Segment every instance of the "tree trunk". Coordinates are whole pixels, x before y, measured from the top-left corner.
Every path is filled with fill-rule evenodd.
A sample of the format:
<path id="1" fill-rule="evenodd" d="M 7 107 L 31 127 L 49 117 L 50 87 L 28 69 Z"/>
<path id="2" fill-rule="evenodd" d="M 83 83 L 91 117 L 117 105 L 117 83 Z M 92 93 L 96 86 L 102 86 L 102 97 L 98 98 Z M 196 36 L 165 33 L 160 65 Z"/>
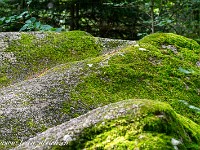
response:
<path id="1" fill-rule="evenodd" d="M 79 29 L 79 8 L 80 4 L 78 2 L 76 5 L 76 12 L 75 25 L 76 26 L 75 29 Z"/>
<path id="2" fill-rule="evenodd" d="M 152 19 L 151 28 L 153 34 L 155 32 L 154 21 L 154 0 L 151 0 L 151 21 Z"/>
<path id="3" fill-rule="evenodd" d="M 70 30 L 74 30 L 75 28 L 75 4 L 73 3 L 71 4 L 70 15 L 71 19 L 70 20 Z"/>

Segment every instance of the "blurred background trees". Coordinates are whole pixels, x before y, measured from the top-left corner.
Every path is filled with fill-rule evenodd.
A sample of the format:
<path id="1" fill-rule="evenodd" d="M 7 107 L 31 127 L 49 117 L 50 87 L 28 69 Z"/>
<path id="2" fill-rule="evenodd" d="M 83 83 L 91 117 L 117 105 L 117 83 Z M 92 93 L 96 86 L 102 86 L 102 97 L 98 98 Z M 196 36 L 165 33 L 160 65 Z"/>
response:
<path id="1" fill-rule="evenodd" d="M 51 31 L 72 30 L 81 30 L 86 31 L 95 36 L 125 39 L 132 39 L 137 40 L 146 35 L 155 32 L 173 32 L 191 38 L 198 40 L 200 39 L 200 0 L 94 0 L 23 0 L 0 0 L 0 31 L 46 31 L 53 30 Z"/>

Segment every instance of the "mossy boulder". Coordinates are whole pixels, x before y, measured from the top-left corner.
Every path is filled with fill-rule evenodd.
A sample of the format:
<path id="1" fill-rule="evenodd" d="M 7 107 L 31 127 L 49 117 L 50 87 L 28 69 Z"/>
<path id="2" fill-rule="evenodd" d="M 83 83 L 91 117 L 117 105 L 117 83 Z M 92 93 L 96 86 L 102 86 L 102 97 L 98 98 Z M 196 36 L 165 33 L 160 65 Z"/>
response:
<path id="1" fill-rule="evenodd" d="M 18 146 L 15 150 L 28 149 L 33 149 L 37 147 L 37 149 L 67 150 L 82 149 L 115 149 L 119 150 L 124 149 L 172 149 L 176 148 L 184 150 L 185 149 L 199 149 L 198 144 L 200 144 L 200 129 L 198 125 L 183 116 L 176 114 L 172 108 L 166 103 L 149 100 L 134 99 L 136 100 L 128 100 L 115 103 L 104 106 L 91 111 L 86 114 L 55 127 L 51 128 Z M 56 145 L 58 146 L 51 146 Z"/>
<path id="2" fill-rule="evenodd" d="M 37 32 L 21 33 L 17 32 L 11 33 L 0 33 L 1 40 L 0 41 L 0 54 L 1 58 L 0 61 L 0 87 L 15 83 L 24 80 L 36 77 L 40 74 L 49 69 L 57 65 L 73 61 L 79 61 L 84 59 L 98 56 L 113 49 L 118 49 L 136 42 L 134 41 L 118 40 L 102 38 L 98 38 L 94 37 L 88 33 L 81 31 L 72 31 L 70 32 L 63 32 L 59 33 L 49 32 Z"/>
<path id="3" fill-rule="evenodd" d="M 164 44 L 165 45 L 172 45 L 176 47 L 176 48 L 180 50 L 180 48 L 185 48 L 191 50 L 198 51 L 200 47 L 198 43 L 195 41 L 191 39 L 189 39 L 183 36 L 178 35 L 171 33 L 154 33 L 156 34 L 152 34 L 147 36 L 140 40 L 140 43 L 143 43 L 150 44 L 157 47 L 158 48 L 162 48 Z"/>
<path id="4" fill-rule="evenodd" d="M 32 33 L 20 33 L 16 34 L 15 38 L 8 39 L 13 36 L 11 33 L 6 34 L 2 37 L 4 46 L 2 50 L 4 54 L 5 61 L 1 62 L 0 69 L 1 70 L 0 75 L 0 83 L 5 84 L 6 83 L 5 78 L 8 84 L 18 82 L 23 80 L 32 78 L 56 65 L 64 63 L 71 61 L 76 61 L 91 57 L 99 56 L 101 49 L 101 45 L 96 44 L 97 40 L 89 34 L 85 32 L 79 31 L 73 31 L 71 32 L 54 33 L 52 32 L 44 33 L 40 32 Z M 14 55 L 11 57 L 5 57 L 5 53 Z"/>
<path id="5" fill-rule="evenodd" d="M 55 129 L 61 130 L 58 125 L 84 114 L 98 107 L 111 107 L 107 104 L 114 103 L 127 99 L 150 99 L 138 102 L 143 103 L 145 112 L 138 113 L 139 117 L 139 126 L 134 121 L 138 119 L 133 116 L 133 121 L 128 120 L 126 115 L 119 118 L 107 118 L 105 125 L 101 127 L 101 123 L 95 122 L 96 126 L 91 126 L 92 130 L 84 128 L 78 141 L 82 141 L 87 135 L 95 135 L 83 141 L 84 145 L 74 145 L 87 148 L 94 148 L 96 141 L 100 147 L 105 146 L 111 148 L 115 143 L 120 147 L 113 147 L 117 149 L 123 148 L 123 141 L 125 149 L 129 142 L 126 138 L 132 135 L 128 134 L 116 135 L 116 137 L 111 137 L 111 143 L 99 140 L 102 137 L 107 140 L 107 135 L 114 133 L 116 129 L 120 134 L 126 130 L 131 132 L 134 128 L 138 129 L 139 134 L 149 138 L 147 145 L 151 147 L 163 145 L 163 148 L 172 148 L 176 146 L 170 143 L 182 142 L 178 146 L 183 149 L 194 148 L 199 144 L 200 107 L 200 64 L 200 48 L 199 44 L 192 40 L 181 36 L 169 33 L 157 33 L 145 37 L 136 43 L 128 41 L 120 49 L 116 44 L 109 50 L 103 50 L 104 45 L 108 49 L 105 43 L 86 33 L 74 31 L 61 34 L 53 33 L 49 33 L 44 37 L 39 40 L 37 36 L 30 36 L 23 34 L 22 38 L 11 42 L 4 51 L 13 53 L 17 61 L 13 63 L 8 59 L 3 66 L 5 72 L 2 72 L 0 81 L 8 86 L 0 89 L 0 117 L 2 118 L 0 124 L 1 129 L 0 144 L 4 141 L 11 141 L 16 143 L 0 147 L 1 149 L 5 149 L 19 145 L 19 143 L 26 141 L 37 134 L 55 126 Z M 131 145 L 141 148 L 143 148 L 145 141 L 139 136 L 133 134 Z M 160 111 L 154 114 L 153 110 L 148 109 L 148 105 L 154 107 Z M 44 132 L 46 139 L 53 138 L 55 136 L 49 136 Z M 119 131 L 115 126 L 119 121 L 119 127 L 123 130 Z M 154 134 L 157 138 L 157 145 L 152 138 Z M 39 137 L 36 137 L 37 142 L 41 142 Z M 73 141 L 68 148 L 73 147 Z M 78 123 L 72 121 L 70 125 Z M 10 82 L 6 84 L 7 77 Z M 10 67 L 10 72 L 5 70 Z M 42 145 L 46 146 L 44 140 Z M 107 45 L 112 45 L 108 41 Z M 180 124 L 180 129 L 176 128 Z M 163 113 L 159 109 L 163 109 Z"/>
<path id="6" fill-rule="evenodd" d="M 84 100 L 84 103 L 89 107 L 101 106 L 110 103 L 125 99 L 136 98 L 140 98 L 158 100 L 168 102 L 177 112 L 186 116 L 199 124 L 200 124 L 200 80 L 200 71 L 199 67 L 200 55 L 200 46 L 194 41 L 181 36 L 169 33 L 157 33 L 145 37 L 138 42 L 138 44 L 125 48 L 117 52 L 112 53 L 108 55 L 101 56 L 101 60 L 97 63 L 90 62 L 95 67 L 90 67 L 97 70 L 89 76 L 83 77 L 83 81 L 76 86 L 75 92 L 71 93 L 72 100 Z"/>

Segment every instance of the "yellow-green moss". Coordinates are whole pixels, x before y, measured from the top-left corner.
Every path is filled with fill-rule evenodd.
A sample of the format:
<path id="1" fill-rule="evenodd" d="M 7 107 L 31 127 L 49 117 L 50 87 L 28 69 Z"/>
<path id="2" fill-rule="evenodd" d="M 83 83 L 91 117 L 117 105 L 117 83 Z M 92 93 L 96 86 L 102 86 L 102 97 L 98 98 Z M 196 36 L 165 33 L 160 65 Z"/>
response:
<path id="1" fill-rule="evenodd" d="M 6 52 L 13 52 L 17 60 L 17 63 L 11 65 L 8 61 L 0 70 L 6 66 L 6 72 L 0 72 L 1 73 L 10 80 L 11 83 L 33 77 L 38 74 L 42 73 L 43 70 L 47 70 L 54 66 L 58 64 L 66 63 L 72 61 L 77 61 L 92 57 L 99 56 L 101 49 L 101 45 L 96 43 L 96 39 L 89 34 L 85 32 L 79 31 L 73 31 L 69 32 L 63 32 L 59 34 L 50 32 L 48 33 L 43 33 L 45 37 L 38 39 L 35 35 L 22 33 L 20 40 L 16 40 L 12 42 L 6 50 Z M 4 81 L 0 82 L 3 83 Z M 5 82 L 8 83 L 10 82 Z"/>
<path id="2" fill-rule="evenodd" d="M 163 149 L 174 149 L 170 142 L 171 138 L 179 139 L 183 138 L 184 144 L 179 146 L 180 149 L 195 148 L 200 143 L 199 135 L 200 113 L 197 111 L 180 102 L 181 99 L 196 107 L 200 107 L 200 103 L 199 99 L 200 95 L 200 73 L 199 68 L 196 64 L 200 59 L 200 46 L 194 41 L 177 35 L 160 33 L 147 36 L 138 42 L 139 46 L 130 46 L 118 52 L 83 61 L 85 67 L 82 71 L 90 70 L 92 73 L 81 77 L 81 81 L 70 94 L 70 103 L 64 101 L 62 111 L 74 117 L 82 114 L 74 114 L 70 109 L 71 107 L 78 110 L 80 105 L 87 110 L 125 99 L 139 98 L 146 99 L 153 99 L 155 102 L 149 102 L 149 105 L 145 105 L 138 116 L 127 116 L 114 120 L 104 122 L 105 126 L 100 124 L 89 129 L 86 129 L 80 137 L 79 142 L 85 144 L 81 145 L 75 144 L 75 145 L 93 149 L 99 146 L 99 150 L 106 146 L 108 148 L 114 146 L 115 149 L 132 149 L 131 145 L 137 147 L 148 149 L 162 148 Z M 98 56 L 101 48 L 95 44 L 95 39 L 89 35 L 77 32 L 67 32 L 58 36 L 50 33 L 43 39 L 39 41 L 34 39 L 37 37 L 27 35 L 23 35 L 21 40 L 15 42 L 6 50 L 14 52 L 18 59 L 18 63 L 11 67 L 9 74 L 12 75 L 11 81 L 21 78 L 25 79 L 34 73 L 53 66 L 57 64 Z M 183 116 L 178 115 L 167 105 L 163 103 L 159 103 L 156 101 L 161 101 L 169 103 L 175 111 Z M 68 64 L 61 69 L 55 68 L 56 71 L 68 68 Z M 109 135 L 113 135 L 108 143 Z M 164 114 L 165 118 L 158 118 Z M 94 65 L 89 68 L 88 64 Z M 3 79 L 5 74 L 2 74 Z M 49 41 L 53 43 L 46 43 Z"/>
<path id="3" fill-rule="evenodd" d="M 199 149 L 198 145 L 200 144 L 200 130 L 198 125 L 186 118 L 175 113 L 171 107 L 168 104 L 149 100 L 136 100 L 138 104 L 139 101 L 141 107 L 139 111 L 135 115 L 134 109 L 129 111 L 126 115 L 116 119 L 110 120 L 105 120 L 100 122 L 92 127 L 86 128 L 75 141 L 65 146 L 55 146 L 52 148 L 53 150 L 76 149 L 85 149 L 89 150 L 98 149 L 113 149 L 118 150 L 125 149 L 123 150 L 142 149 L 148 150 L 157 149 L 174 149 L 174 145 L 172 145 L 171 140 L 173 139 L 180 140 L 182 144 L 178 145 L 178 148 L 183 150 L 190 149 Z"/>
<path id="4" fill-rule="evenodd" d="M 196 64 L 200 59 L 200 51 L 198 43 L 192 40 L 173 34 L 162 34 L 153 34 L 148 36 L 140 41 L 138 46 L 130 46 L 116 53 L 108 55 L 105 57 L 100 57 L 98 64 L 104 63 L 104 66 L 89 76 L 82 78 L 83 82 L 76 86 L 75 92 L 71 92 L 71 98 L 74 102 L 80 100 L 90 108 L 94 108 L 124 99 L 139 98 L 158 100 L 167 102 L 172 105 L 177 112 L 191 119 L 200 125 L 200 113 L 197 111 L 181 103 L 180 100 L 184 100 L 195 107 L 199 107 L 200 103 L 199 99 L 200 95 L 199 91 L 200 87 L 200 72 L 199 68 Z M 162 48 L 162 44 L 166 46 L 171 45 L 178 51 L 175 53 L 169 48 Z M 105 65 L 105 59 L 108 62 Z"/>
<path id="5" fill-rule="evenodd" d="M 199 44 L 197 42 L 191 39 L 187 38 L 183 36 L 178 35 L 171 33 L 154 33 L 156 34 L 152 34 L 147 36 L 140 40 L 140 44 L 141 43 L 145 44 L 144 43 L 153 45 L 157 47 L 158 48 L 160 48 L 162 44 L 173 45 L 179 47 L 186 48 L 190 50 L 198 51 L 199 54 L 200 45 L 199 47 Z"/>
<path id="6" fill-rule="evenodd" d="M 0 76 L 0 81 L 1 85 L 6 85 L 10 82 L 9 81 L 8 77 L 4 75 L 5 76 Z"/>

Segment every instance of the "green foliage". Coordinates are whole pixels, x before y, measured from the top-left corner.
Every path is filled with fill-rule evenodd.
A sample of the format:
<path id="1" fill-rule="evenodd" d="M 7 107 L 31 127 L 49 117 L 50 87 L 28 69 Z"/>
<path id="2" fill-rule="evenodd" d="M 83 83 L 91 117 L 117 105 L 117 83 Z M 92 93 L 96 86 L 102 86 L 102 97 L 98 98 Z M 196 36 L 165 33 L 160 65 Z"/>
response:
<path id="1" fill-rule="evenodd" d="M 53 27 L 49 25 L 45 25 L 43 24 L 39 21 L 37 21 L 36 17 L 32 17 L 34 13 L 35 12 L 31 12 L 29 7 L 32 2 L 32 0 L 28 0 L 24 3 L 26 3 L 26 9 L 23 9 L 23 10 L 19 15 L 15 14 L 13 15 L 0 18 L 0 27 L 2 27 L 2 29 L 0 29 L 0 31 L 8 31 L 12 30 L 27 31 L 54 31 L 59 32 L 63 30 L 62 28 L 53 28 Z"/>
<path id="2" fill-rule="evenodd" d="M 5 1 L 0 3 L 0 31 L 19 31 L 20 29 L 23 31 L 48 30 L 48 31 L 55 30 L 60 30 L 60 28 L 67 30 L 84 30 L 96 36 L 117 38 L 126 39 L 138 39 L 152 33 L 153 28 L 155 32 L 171 32 L 186 36 L 198 40 L 200 35 L 199 22 L 200 6 L 200 2 L 196 0 L 191 1 L 187 0 L 176 1 L 172 0 L 165 1 L 161 0 L 138 0 L 134 1 L 130 0 L 101 0 L 96 1 L 86 0 L 82 1 L 78 0 L 65 0 L 53 1 L 51 2 L 47 0 L 17 0 L 15 1 Z M 36 18 L 36 22 L 29 22 L 32 17 Z"/>
<path id="3" fill-rule="evenodd" d="M 18 31 L 53 31 L 60 32 L 64 29 L 60 28 L 53 28 L 53 27 L 49 25 L 45 25 L 41 24 L 41 22 L 36 20 L 36 18 L 34 17 L 29 18 L 31 19 L 26 20 L 24 26 Z"/>

